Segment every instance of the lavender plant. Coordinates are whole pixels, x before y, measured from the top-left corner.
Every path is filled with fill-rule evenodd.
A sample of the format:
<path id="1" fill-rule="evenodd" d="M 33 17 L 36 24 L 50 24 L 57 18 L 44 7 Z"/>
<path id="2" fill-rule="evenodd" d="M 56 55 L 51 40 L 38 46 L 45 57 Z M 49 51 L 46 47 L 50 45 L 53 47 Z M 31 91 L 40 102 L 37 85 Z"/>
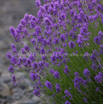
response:
<path id="1" fill-rule="evenodd" d="M 91 104 L 102 104 L 103 102 L 103 62 L 102 64 L 103 58 L 103 6 L 101 1 L 97 0 L 44 0 L 45 3 L 42 7 L 40 0 L 36 0 L 34 4 L 38 7 L 37 17 L 31 15 L 25 14 L 24 18 L 20 22 L 17 28 L 11 27 L 10 28 L 11 35 L 14 37 L 15 43 L 21 44 L 21 50 L 22 51 L 18 52 L 15 45 L 11 44 L 12 51 L 7 53 L 7 58 L 10 60 L 11 64 L 8 69 L 12 74 L 12 81 L 17 87 L 19 80 L 15 74 L 15 67 L 16 67 L 26 74 L 26 75 L 34 85 L 33 88 L 34 97 L 35 96 L 41 97 L 41 92 L 43 92 L 47 98 L 49 104 L 86 104 L 84 103 Z M 25 40 L 29 41 L 29 44 L 25 44 Z M 46 99 L 43 100 L 47 101 Z"/>

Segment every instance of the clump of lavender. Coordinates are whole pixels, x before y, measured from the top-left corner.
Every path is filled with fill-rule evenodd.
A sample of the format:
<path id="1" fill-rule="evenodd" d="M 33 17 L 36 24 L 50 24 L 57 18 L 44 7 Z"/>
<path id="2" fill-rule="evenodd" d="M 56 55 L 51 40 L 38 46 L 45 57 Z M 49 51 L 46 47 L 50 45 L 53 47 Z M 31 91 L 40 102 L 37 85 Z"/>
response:
<path id="1" fill-rule="evenodd" d="M 38 7 L 37 17 L 31 15 L 25 14 L 24 18 L 20 22 L 17 28 L 10 27 L 10 31 L 13 37 L 14 37 L 15 43 L 21 44 L 22 47 L 20 52 L 18 52 L 16 46 L 13 44 L 11 44 L 12 52 L 7 52 L 7 58 L 10 60 L 11 64 L 8 69 L 12 74 L 12 81 L 17 87 L 19 79 L 15 74 L 15 68 L 13 67 L 18 67 L 21 71 L 25 72 L 29 79 L 34 83 L 33 92 L 35 96 L 41 96 L 42 91 L 48 98 L 50 104 L 83 104 L 87 103 L 90 104 L 94 103 L 98 104 L 102 104 L 103 100 L 102 101 L 103 95 L 103 65 L 102 61 L 103 57 L 103 8 L 101 1 L 97 0 L 44 0 L 45 3 L 42 7 L 40 0 L 36 0 L 34 4 Z M 31 41 L 29 44 L 25 44 L 25 40 Z"/>

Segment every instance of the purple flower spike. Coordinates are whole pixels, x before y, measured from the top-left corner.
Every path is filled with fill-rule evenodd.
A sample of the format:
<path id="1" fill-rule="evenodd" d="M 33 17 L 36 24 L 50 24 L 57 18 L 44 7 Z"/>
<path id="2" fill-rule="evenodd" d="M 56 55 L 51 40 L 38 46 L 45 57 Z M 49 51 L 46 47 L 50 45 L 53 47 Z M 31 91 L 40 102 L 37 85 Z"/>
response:
<path id="1" fill-rule="evenodd" d="M 53 41 L 54 44 L 58 44 L 59 43 L 59 39 L 55 37 Z"/>
<path id="2" fill-rule="evenodd" d="M 100 37 L 99 36 L 95 36 L 94 38 L 94 42 L 98 45 L 100 44 Z"/>
<path id="3" fill-rule="evenodd" d="M 67 99 L 65 103 L 66 104 L 71 104 Z"/>
<path id="4" fill-rule="evenodd" d="M 35 39 L 31 39 L 31 42 L 34 46 L 36 43 Z"/>
<path id="5" fill-rule="evenodd" d="M 70 48 L 74 48 L 75 47 L 75 43 L 73 41 L 69 41 L 68 44 Z"/>
<path id="6" fill-rule="evenodd" d="M 56 84 L 56 92 L 59 93 L 61 91 L 60 84 Z"/>
<path id="7" fill-rule="evenodd" d="M 21 50 L 22 54 L 26 54 L 26 52 L 24 48 L 21 48 Z"/>
<path id="8" fill-rule="evenodd" d="M 84 102 L 87 103 L 87 98 L 83 98 Z"/>
<path id="9" fill-rule="evenodd" d="M 85 70 L 84 68 L 83 75 L 86 77 L 90 77 L 90 71 L 86 68 Z"/>
<path id="10" fill-rule="evenodd" d="M 44 2 L 49 2 L 51 0 L 44 0 Z"/>
<path id="11" fill-rule="evenodd" d="M 98 71 L 98 76 L 97 74 L 94 78 L 97 83 L 102 83 L 103 81 L 103 73 L 99 72 Z"/>
<path id="12" fill-rule="evenodd" d="M 37 76 L 35 73 L 30 73 L 30 76 L 33 81 L 35 81 Z"/>
<path id="13" fill-rule="evenodd" d="M 98 33 L 98 34 L 100 38 L 100 40 L 103 40 L 103 34 L 100 30 Z"/>
<path id="14" fill-rule="evenodd" d="M 31 54 L 30 54 L 29 58 L 33 63 L 35 60 L 35 59 L 33 55 Z"/>
<path id="15" fill-rule="evenodd" d="M 99 91 L 99 87 L 98 87 L 94 90 L 98 92 Z"/>
<path id="16" fill-rule="evenodd" d="M 14 71 L 14 69 L 11 64 L 8 69 L 12 74 Z"/>
<path id="17" fill-rule="evenodd" d="M 66 64 L 64 71 L 65 74 L 69 73 L 68 66 Z"/>
<path id="18" fill-rule="evenodd" d="M 35 61 L 32 65 L 33 69 L 39 68 L 38 67 L 38 63 L 36 62 Z"/>
<path id="19" fill-rule="evenodd" d="M 52 90 L 53 89 L 52 86 L 51 82 L 47 81 L 46 80 L 45 85 L 47 88 Z"/>
<path id="20" fill-rule="evenodd" d="M 65 13 L 61 13 L 60 16 L 61 21 L 62 20 L 66 19 L 66 14 Z"/>
<path id="21" fill-rule="evenodd" d="M 28 53 L 30 50 L 29 46 L 25 45 L 24 44 L 24 48 Z"/>
<path id="22" fill-rule="evenodd" d="M 36 96 L 40 96 L 40 91 L 37 89 L 36 88 L 33 92 Z"/>
<path id="23" fill-rule="evenodd" d="M 43 47 L 41 47 L 40 53 L 43 54 L 45 54 L 45 51 Z"/>
<path id="24" fill-rule="evenodd" d="M 44 19 L 44 23 L 45 21 L 46 25 L 50 26 L 48 25 L 51 25 L 51 22 L 49 18 L 47 17 L 45 17 Z"/>
<path id="25" fill-rule="evenodd" d="M 54 71 L 54 75 L 55 79 L 59 79 L 60 77 L 59 72 L 58 71 Z"/>
<path id="26" fill-rule="evenodd" d="M 41 4 L 40 0 L 36 0 L 35 3 L 35 4 L 37 7 L 38 9 L 41 5 Z"/>
<path id="27" fill-rule="evenodd" d="M 103 54 L 103 45 L 100 45 L 100 54 Z"/>
<path id="28" fill-rule="evenodd" d="M 12 81 L 14 84 L 17 80 L 15 76 L 16 75 L 12 75 Z"/>
<path id="29" fill-rule="evenodd" d="M 65 35 L 63 34 L 61 34 L 60 38 L 63 43 L 66 39 Z"/>
<path id="30" fill-rule="evenodd" d="M 7 53 L 7 58 L 10 59 L 11 59 L 12 56 L 10 52 Z"/>
<path id="31" fill-rule="evenodd" d="M 29 68 L 30 66 L 31 68 L 31 60 L 29 59 L 27 59 L 26 62 Z"/>
<path id="32" fill-rule="evenodd" d="M 11 47 L 12 49 L 16 49 L 16 46 L 13 44 L 11 44 Z"/>
<path id="33" fill-rule="evenodd" d="M 74 72 L 74 73 L 76 77 L 80 75 L 79 74 L 78 72 Z"/>
<path id="34" fill-rule="evenodd" d="M 14 27 L 10 27 L 10 31 L 13 37 L 17 36 L 16 35 L 16 29 Z"/>
<path id="35" fill-rule="evenodd" d="M 13 56 L 12 56 L 10 61 L 12 62 L 10 63 L 16 64 L 17 62 L 17 58 Z"/>
<path id="36" fill-rule="evenodd" d="M 54 73 L 54 69 L 50 69 L 49 71 L 51 75 L 52 74 Z"/>

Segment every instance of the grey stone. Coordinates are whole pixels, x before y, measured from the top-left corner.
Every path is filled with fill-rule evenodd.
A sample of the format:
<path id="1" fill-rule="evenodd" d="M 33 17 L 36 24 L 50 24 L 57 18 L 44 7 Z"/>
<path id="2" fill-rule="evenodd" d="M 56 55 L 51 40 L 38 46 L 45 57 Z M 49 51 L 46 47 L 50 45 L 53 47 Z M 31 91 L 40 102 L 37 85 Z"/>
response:
<path id="1" fill-rule="evenodd" d="M 5 78 L 4 83 L 10 83 L 11 82 L 11 78 L 7 79 L 6 80 Z"/>
<path id="2" fill-rule="evenodd" d="M 11 96 L 8 96 L 7 99 L 8 102 L 11 103 L 13 102 L 13 100 Z"/>
<path id="3" fill-rule="evenodd" d="M 23 89 L 23 94 L 22 94 L 17 90 L 18 91 L 14 90 L 17 89 L 15 85 L 12 83 L 11 82 L 11 76 L 12 74 L 8 71 L 8 67 L 11 63 L 10 62 L 6 57 L 6 53 L 9 51 L 11 51 L 11 43 L 14 43 L 14 39 L 11 35 L 9 30 L 11 26 L 14 26 L 16 28 L 20 21 L 24 16 L 25 12 L 26 13 L 34 15 L 37 15 L 37 10 L 38 10 L 35 5 L 35 0 L 29 0 L 31 1 L 25 0 L 9 0 L 9 3 L 8 0 L 0 0 L 0 83 L 5 83 L 9 88 L 9 89 L 6 87 L 0 87 L 0 94 L 0 104 L 5 104 L 7 100 L 7 104 L 19 104 L 19 101 L 23 102 L 21 104 L 25 103 L 27 98 L 24 97 L 26 92 L 25 91 L 27 90 L 25 86 L 21 85 L 20 86 L 21 89 Z M 32 86 L 30 81 L 23 75 L 24 74 L 20 72 L 19 73 L 17 68 L 14 68 L 14 74 L 19 78 L 21 78 L 25 80 L 27 86 L 31 87 Z M 19 47 L 21 46 L 16 44 L 18 52 L 19 52 L 21 47 Z M 5 94 L 7 95 L 3 96 L 1 96 L 2 95 L 4 94 L 5 90 L 6 92 Z M 13 90 L 13 94 L 11 96 L 11 90 Z M 32 92 L 29 93 L 32 93 L 28 96 L 33 96 Z M 41 0 L 42 5 L 44 3 L 43 0 Z M 8 91 L 6 90 L 3 89 L 8 89 Z M 20 97 L 17 97 L 18 96 Z M 19 100 L 16 100 L 17 99 Z"/>
<path id="4" fill-rule="evenodd" d="M 27 86 L 23 84 L 20 84 L 19 86 L 22 90 L 26 89 Z"/>
<path id="5" fill-rule="evenodd" d="M 0 87 L 3 89 L 0 91 L 0 95 L 6 97 L 6 96 L 10 96 L 11 95 L 11 91 L 9 87 L 6 83 L 2 83 Z"/>
<path id="6" fill-rule="evenodd" d="M 30 104 L 38 104 L 30 100 L 25 103 Z"/>
<path id="7" fill-rule="evenodd" d="M 32 98 L 35 103 L 39 103 L 41 100 L 39 97 L 35 96 Z"/>

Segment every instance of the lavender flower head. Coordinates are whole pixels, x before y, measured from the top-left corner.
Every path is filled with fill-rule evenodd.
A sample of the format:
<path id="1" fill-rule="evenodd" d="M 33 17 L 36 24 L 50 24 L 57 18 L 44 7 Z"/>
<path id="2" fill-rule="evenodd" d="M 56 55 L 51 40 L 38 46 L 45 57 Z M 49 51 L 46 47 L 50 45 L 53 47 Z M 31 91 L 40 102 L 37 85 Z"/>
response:
<path id="1" fill-rule="evenodd" d="M 66 104 L 71 104 L 67 99 L 65 103 Z"/>
<path id="2" fill-rule="evenodd" d="M 73 41 L 69 41 L 68 44 L 70 48 L 74 48 L 75 47 L 75 43 Z"/>
<path id="3" fill-rule="evenodd" d="M 53 89 L 51 82 L 47 81 L 46 80 L 45 85 L 46 87 L 51 90 Z"/>
<path id="4" fill-rule="evenodd" d="M 90 71 L 86 68 L 85 70 L 84 68 L 83 75 L 86 77 L 90 77 Z"/>

